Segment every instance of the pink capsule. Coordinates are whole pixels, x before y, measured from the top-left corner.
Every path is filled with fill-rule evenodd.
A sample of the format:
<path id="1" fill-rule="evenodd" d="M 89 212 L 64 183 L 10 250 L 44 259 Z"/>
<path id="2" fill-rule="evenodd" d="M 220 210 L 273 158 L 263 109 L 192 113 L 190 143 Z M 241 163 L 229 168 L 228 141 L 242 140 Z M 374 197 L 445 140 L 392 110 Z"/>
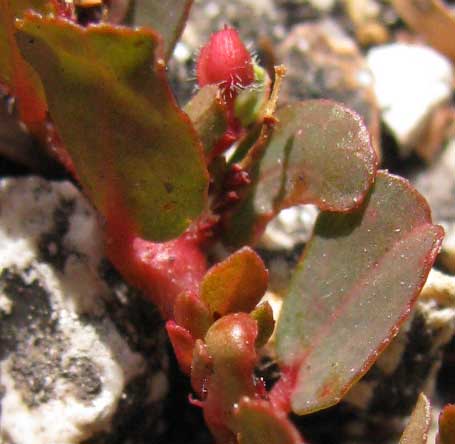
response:
<path id="1" fill-rule="evenodd" d="M 232 28 L 225 27 L 224 29 L 213 34 L 208 42 L 202 49 L 199 55 L 197 63 L 197 77 L 199 86 L 202 87 L 208 84 L 215 84 L 219 86 L 222 91 L 223 97 L 228 103 L 233 100 L 237 94 L 237 90 L 252 84 L 254 80 L 253 64 L 251 55 L 241 40 L 236 30 Z"/>

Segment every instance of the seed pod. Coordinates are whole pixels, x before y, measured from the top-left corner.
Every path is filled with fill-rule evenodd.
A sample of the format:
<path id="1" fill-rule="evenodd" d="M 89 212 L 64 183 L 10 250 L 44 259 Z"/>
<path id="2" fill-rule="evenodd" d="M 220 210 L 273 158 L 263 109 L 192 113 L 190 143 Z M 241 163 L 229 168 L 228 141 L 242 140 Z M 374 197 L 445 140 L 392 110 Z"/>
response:
<path id="1" fill-rule="evenodd" d="M 254 79 L 254 74 L 252 58 L 250 54 L 241 40 L 236 30 L 232 28 L 225 27 L 224 29 L 213 34 L 208 42 L 202 49 L 198 58 L 197 65 L 197 78 L 200 87 L 210 84 L 215 84 L 219 86 L 222 92 L 223 97 L 228 103 L 236 97 L 238 89 L 245 87 L 253 83 Z"/>

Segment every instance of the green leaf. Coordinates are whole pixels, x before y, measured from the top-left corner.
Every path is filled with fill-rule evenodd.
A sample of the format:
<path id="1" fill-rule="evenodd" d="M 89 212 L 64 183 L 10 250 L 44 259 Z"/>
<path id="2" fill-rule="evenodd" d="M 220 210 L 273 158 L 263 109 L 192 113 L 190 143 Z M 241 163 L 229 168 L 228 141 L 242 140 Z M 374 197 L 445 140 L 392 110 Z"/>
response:
<path id="1" fill-rule="evenodd" d="M 358 206 L 362 201 L 373 180 L 377 164 L 376 156 L 370 142 L 368 131 L 358 115 L 341 105 L 334 102 L 319 100 L 311 100 L 303 102 L 290 104 L 278 110 L 275 115 L 278 120 L 271 137 L 264 142 L 263 153 L 251 172 L 252 185 L 229 222 L 226 240 L 235 245 L 240 242 L 254 242 L 261 233 L 266 223 L 282 209 L 296 204 L 313 203 L 323 210 L 338 211 L 346 211 Z"/>
<path id="2" fill-rule="evenodd" d="M 24 56 L 40 75 L 43 81 L 51 115 L 60 135 L 74 162 L 80 181 L 94 204 L 108 220 L 120 214 L 120 204 L 124 205 L 129 215 L 136 224 L 139 236 L 154 241 L 164 241 L 178 237 L 205 208 L 207 199 L 208 177 L 200 142 L 186 115 L 179 110 L 168 86 L 158 38 L 153 32 L 146 30 L 134 30 L 106 25 L 83 28 L 62 20 L 29 15 L 19 23 L 18 44 Z"/>
<path id="3" fill-rule="evenodd" d="M 257 306 L 249 315 L 257 322 L 258 326 L 258 335 L 256 339 L 256 347 L 260 348 L 266 344 L 270 338 L 273 333 L 275 325 L 273 314 L 273 310 L 269 302 L 265 301 Z"/>
<path id="4" fill-rule="evenodd" d="M 136 25 L 149 27 L 159 32 L 163 39 L 165 59 L 168 60 L 172 54 L 174 47 L 180 36 L 184 28 L 193 0 L 135 0 L 135 9 L 134 22 Z"/>
<path id="5" fill-rule="evenodd" d="M 18 103 L 19 111 L 21 120 L 27 124 L 42 122 L 45 118 L 46 106 L 43 89 L 39 77 L 20 55 L 14 36 L 16 30 L 14 26 L 15 19 L 21 16 L 26 10 L 31 9 L 40 12 L 45 11 L 48 0 L 0 0 L 0 86 L 3 86 L 7 92 L 15 97 Z"/>
<path id="6" fill-rule="evenodd" d="M 220 98 L 219 89 L 216 85 L 207 85 L 198 91 L 198 93 L 185 105 L 184 110 L 190 118 L 204 146 L 205 153 L 207 154 L 211 152 L 227 128 L 227 116 L 225 108 Z"/>
<path id="7" fill-rule="evenodd" d="M 259 138 L 261 131 L 262 125 L 258 125 L 254 126 L 239 139 L 238 144 L 233 154 L 228 160 L 228 165 L 231 166 L 236 163 L 240 163 L 244 159 L 246 155 Z"/>
<path id="8" fill-rule="evenodd" d="M 255 62 L 253 62 L 254 76 L 254 82 L 252 86 L 240 91 L 234 102 L 234 109 L 236 118 L 238 118 L 241 124 L 245 128 L 261 120 L 265 107 L 270 96 L 271 88 L 271 80 L 266 70 Z"/>
<path id="9" fill-rule="evenodd" d="M 236 412 L 236 423 L 239 433 L 238 438 L 239 444 L 302 444 L 303 441 L 298 432 L 291 422 L 283 412 L 276 411 L 269 402 L 260 400 L 255 400 L 245 397 L 239 403 Z"/>
<path id="10" fill-rule="evenodd" d="M 201 284 L 201 298 L 207 305 L 211 313 L 223 316 L 229 313 L 244 312 L 249 312 L 254 308 L 267 289 L 268 279 L 268 273 L 261 258 L 250 247 L 245 247 L 231 255 L 223 261 L 215 265 L 208 271 Z"/>
<path id="11" fill-rule="evenodd" d="M 437 440 L 437 444 L 455 444 L 455 405 L 451 404 L 444 405 L 444 407 L 439 417 L 439 430 Z"/>
<path id="12" fill-rule="evenodd" d="M 421 393 L 412 414 L 398 444 L 427 444 L 428 433 L 431 423 L 431 408 L 430 403 L 425 395 Z"/>
<path id="13" fill-rule="evenodd" d="M 284 302 L 277 328 L 277 353 L 283 365 L 296 375 L 291 400 L 293 410 L 302 415 L 334 405 L 368 369 L 398 331 L 399 326 L 409 314 L 439 250 L 443 235 L 442 227 L 431 225 L 430 210 L 423 198 L 403 179 L 380 172 L 368 197 L 362 206 L 351 214 L 322 213 L 317 221 L 313 238 L 307 246 L 291 282 L 288 294 Z"/>

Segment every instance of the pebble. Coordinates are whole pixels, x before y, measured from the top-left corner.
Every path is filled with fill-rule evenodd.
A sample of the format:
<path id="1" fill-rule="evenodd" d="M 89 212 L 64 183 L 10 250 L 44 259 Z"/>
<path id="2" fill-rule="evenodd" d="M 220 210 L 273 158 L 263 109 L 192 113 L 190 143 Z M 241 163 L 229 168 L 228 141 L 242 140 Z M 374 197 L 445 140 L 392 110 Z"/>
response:
<path id="1" fill-rule="evenodd" d="M 399 43 L 394 43 L 375 47 L 367 53 L 367 62 L 374 78 L 374 89 L 377 101 L 380 107 L 382 119 L 395 138 L 400 147 L 401 156 L 407 156 L 417 144 L 424 133 L 429 119 L 433 111 L 450 99 L 454 80 L 452 66 L 446 58 L 431 48 L 423 45 Z"/>

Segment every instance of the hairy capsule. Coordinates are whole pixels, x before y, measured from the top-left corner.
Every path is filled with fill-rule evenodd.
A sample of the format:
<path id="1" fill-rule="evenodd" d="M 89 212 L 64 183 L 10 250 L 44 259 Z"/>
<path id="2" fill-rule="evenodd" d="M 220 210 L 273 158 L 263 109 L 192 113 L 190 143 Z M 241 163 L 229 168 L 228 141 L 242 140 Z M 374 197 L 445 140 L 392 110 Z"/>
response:
<path id="1" fill-rule="evenodd" d="M 213 34 L 208 42 L 202 49 L 199 55 L 197 63 L 197 79 L 200 87 L 210 84 L 215 84 L 219 86 L 226 102 L 231 102 L 236 96 L 238 90 L 252 84 L 255 78 L 254 74 L 253 63 L 251 55 L 241 40 L 236 30 L 232 28 L 226 27 L 223 29 Z"/>

